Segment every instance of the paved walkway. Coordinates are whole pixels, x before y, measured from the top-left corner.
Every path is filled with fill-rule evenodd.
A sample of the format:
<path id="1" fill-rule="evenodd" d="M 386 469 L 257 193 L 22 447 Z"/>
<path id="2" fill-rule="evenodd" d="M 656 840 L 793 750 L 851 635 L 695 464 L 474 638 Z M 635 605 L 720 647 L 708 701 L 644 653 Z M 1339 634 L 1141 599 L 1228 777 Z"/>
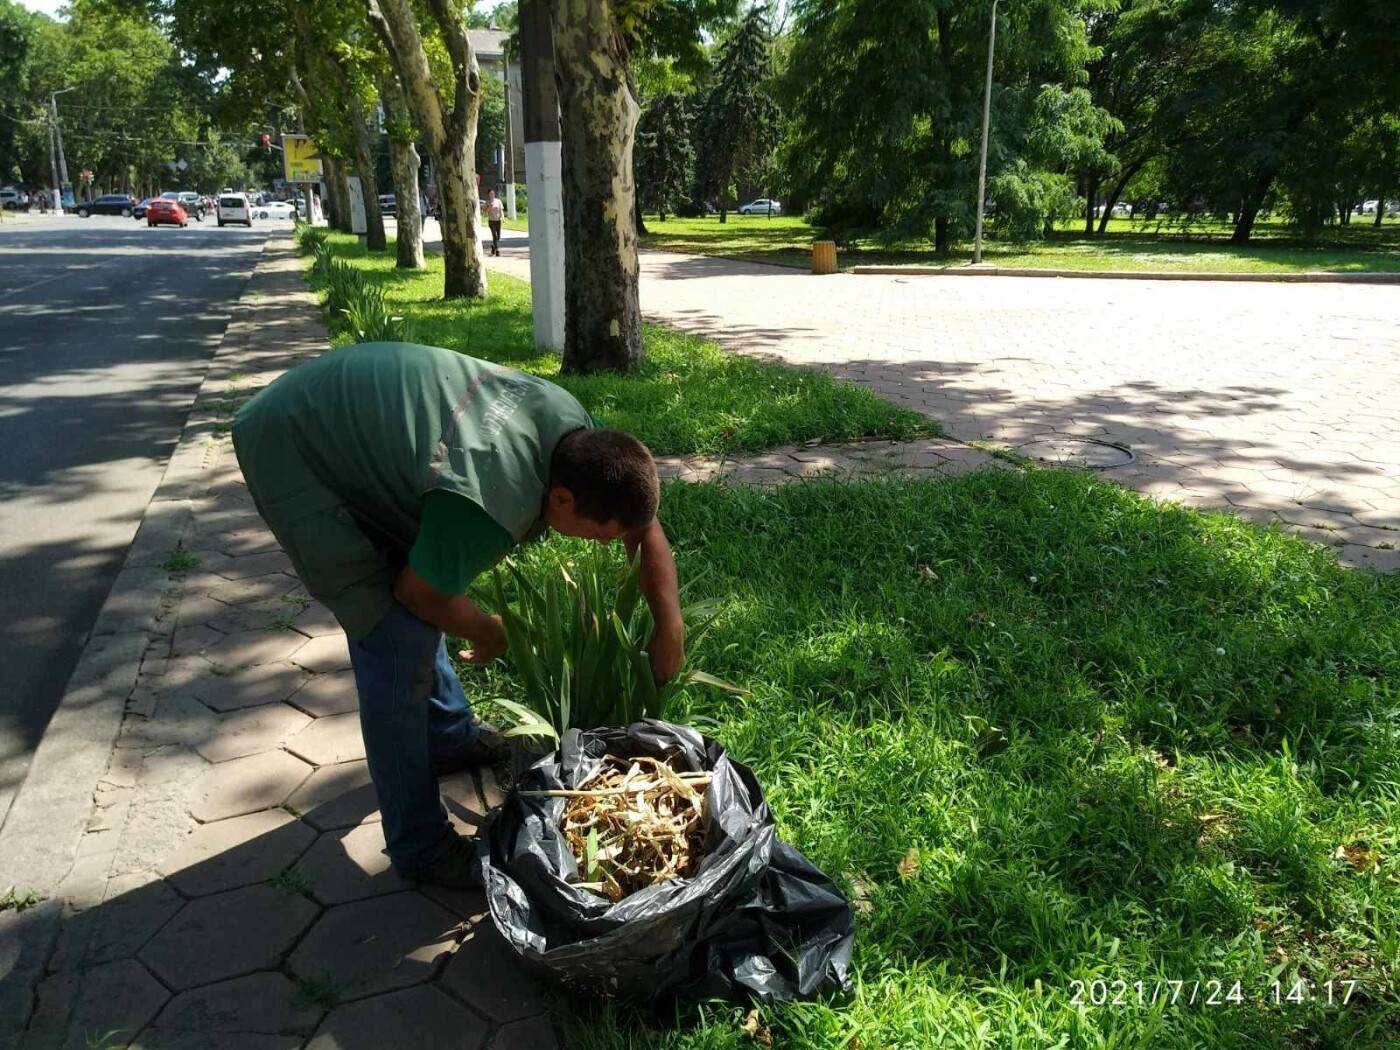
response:
<path id="1" fill-rule="evenodd" d="M 643 252 L 641 298 L 646 318 L 715 337 L 733 349 L 821 368 L 938 419 L 957 439 L 984 439 L 1035 454 L 1038 437 L 1091 437 L 1128 445 L 1136 459 L 1104 475 L 1151 495 L 1197 507 L 1233 510 L 1259 522 L 1276 521 L 1330 547 L 1348 564 L 1400 569 L 1400 403 L 1400 287 L 939 276 L 834 275 L 820 278 L 788 268 L 661 252 Z M 528 279 L 528 258 L 522 235 L 509 233 L 496 268 Z"/>
<path id="2" fill-rule="evenodd" d="M 546 1050 L 559 1044 L 540 989 L 514 965 L 488 919 L 481 894 L 423 889 L 395 875 L 387 861 L 365 759 L 345 638 L 327 612 L 309 601 L 249 500 L 226 432 L 241 399 L 327 343 L 319 312 L 285 236 L 270 246 L 239 305 L 169 469 L 64 702 L 42 743 L 0 841 L 0 892 L 37 890 L 47 900 L 22 912 L 0 910 L 0 1049 L 63 1050 L 133 1045 L 148 1050 L 374 1050 L 409 1046 Z M 443 785 L 454 820 L 469 835 L 501 793 L 490 772 L 457 776 Z M 172 575 L 172 549 L 197 563 Z"/>

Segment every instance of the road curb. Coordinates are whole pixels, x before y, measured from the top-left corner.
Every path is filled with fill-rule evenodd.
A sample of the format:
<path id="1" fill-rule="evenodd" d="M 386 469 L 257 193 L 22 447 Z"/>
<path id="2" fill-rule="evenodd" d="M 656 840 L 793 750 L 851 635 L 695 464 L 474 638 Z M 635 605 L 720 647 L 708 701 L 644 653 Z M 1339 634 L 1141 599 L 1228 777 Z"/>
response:
<path id="1" fill-rule="evenodd" d="M 859 275 L 1071 278 L 1121 280 L 1184 281 L 1204 281 L 1246 283 L 1313 283 L 1400 284 L 1400 273 L 1340 273 L 1318 272 L 1294 273 L 1236 273 L 1211 271 L 1189 272 L 1114 271 L 1096 270 L 1065 270 L 984 266 L 974 268 L 970 266 L 942 267 L 859 265 L 843 271 Z"/>
<path id="2" fill-rule="evenodd" d="M 0 942 L 15 941 L 1 950 L 0 1045 L 28 1021 L 32 986 L 40 976 L 61 919 L 63 897 L 90 880 L 87 869 L 104 859 L 102 835 L 88 835 L 94 801 L 139 677 L 164 661 L 169 652 L 180 585 L 162 565 L 171 548 L 181 543 L 192 522 L 192 500 L 208 487 L 209 468 L 221 450 L 206 443 L 218 422 L 212 403 L 223 399 L 210 388 L 228 377 L 225 357 L 241 349 L 251 305 L 246 298 L 248 288 L 268 256 L 269 236 L 245 279 L 219 345 L 211 357 L 175 448 L 54 713 L 0 830 L 0 894 L 10 887 L 39 894 L 45 903 L 24 913 L 0 913 Z"/>

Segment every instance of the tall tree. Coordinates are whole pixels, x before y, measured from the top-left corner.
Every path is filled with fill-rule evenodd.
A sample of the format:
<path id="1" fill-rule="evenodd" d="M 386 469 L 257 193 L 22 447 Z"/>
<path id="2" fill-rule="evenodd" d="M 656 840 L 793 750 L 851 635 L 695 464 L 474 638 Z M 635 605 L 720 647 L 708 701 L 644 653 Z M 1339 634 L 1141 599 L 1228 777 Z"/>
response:
<path id="1" fill-rule="evenodd" d="M 703 28 L 733 9 L 736 0 L 559 0 L 554 6 L 554 58 L 559 87 L 565 242 L 565 371 L 633 371 L 643 360 L 637 285 L 637 233 L 633 151 L 639 108 L 632 61 L 639 56 L 676 56 L 683 64 L 700 51 Z"/>
<path id="2" fill-rule="evenodd" d="M 387 241 L 380 204 L 375 161 L 377 137 L 372 131 L 366 113 L 377 101 L 376 83 L 383 70 L 378 68 L 376 50 L 365 46 L 362 10 L 343 2 L 318 4 L 314 23 L 305 7 L 293 0 L 288 0 L 287 7 L 304 55 L 307 68 L 315 73 L 328 90 L 325 96 L 335 114 L 335 124 L 340 128 L 348 128 L 351 155 L 361 186 L 366 223 L 366 247 L 371 251 L 386 251 Z"/>
<path id="3" fill-rule="evenodd" d="M 443 241 L 445 297 L 480 297 L 486 295 L 486 278 L 478 230 L 480 220 L 473 165 L 481 87 L 480 69 L 458 6 L 451 0 L 427 0 L 432 20 L 450 59 L 451 79 L 443 85 L 435 79 L 419 23 L 408 0 L 365 0 L 369 18 L 385 45 L 413 115 L 436 166 Z"/>
<path id="4" fill-rule="evenodd" d="M 679 207 L 693 181 L 695 162 L 695 152 L 692 140 L 692 121 L 687 97 L 679 91 L 670 91 L 651 100 L 642 113 L 636 134 L 635 161 L 639 200 L 644 208 L 657 211 L 661 221 L 665 222 L 668 213 Z"/>
<path id="5" fill-rule="evenodd" d="M 948 251 L 955 233 L 970 230 L 975 213 L 978 152 L 991 4 L 932 0 L 798 0 L 793 6 L 795 25 L 782 94 L 791 128 L 784 154 L 796 191 L 813 201 L 818 216 L 832 225 L 880 228 L 896 236 L 933 236 L 937 251 Z M 1042 84 L 1080 87 L 1089 54 L 1080 0 L 1018 0 L 999 7 L 988 175 L 1014 171 L 1034 118 Z"/>
<path id="6" fill-rule="evenodd" d="M 483 197 L 485 189 L 503 179 L 500 160 L 506 147 L 505 85 L 495 76 L 484 76 L 481 82 L 481 98 L 475 147 L 475 170 L 481 174 Z"/>
<path id="7" fill-rule="evenodd" d="M 60 23 L 34 15 L 19 107 L 32 122 L 23 125 L 21 166 L 27 182 L 48 185 L 51 180 L 47 114 L 52 93 L 67 87 L 76 89 L 59 97 L 60 118 L 70 174 L 85 168 L 95 173 L 91 183 L 76 187 L 79 197 L 110 191 L 131 192 L 160 185 L 184 189 L 200 151 L 219 148 L 218 138 L 208 139 L 214 96 L 210 86 L 187 68 L 165 34 L 144 15 L 80 0 L 70 7 L 68 22 Z M 185 168 L 170 169 L 168 163 L 185 159 Z"/>
<path id="8" fill-rule="evenodd" d="M 566 372 L 627 371 L 638 368 L 643 360 L 638 293 L 638 266 L 632 153 L 639 108 L 629 76 L 630 49 L 621 6 L 613 0 L 558 0 L 554 35 L 560 98 L 565 249 L 565 342 L 562 365 Z"/>
<path id="9" fill-rule="evenodd" d="M 1209 8 L 1198 0 L 1125 0 L 1086 13 L 1092 57 L 1088 65 L 1088 89 L 1095 104 L 1113 116 L 1115 122 L 1104 137 L 1102 155 L 1086 157 L 1079 169 L 1080 191 L 1085 200 L 1085 234 L 1095 232 L 1095 210 L 1102 199 L 1102 212 L 1096 231 L 1103 234 L 1115 207 L 1132 180 L 1167 149 L 1161 109 L 1177 89 L 1200 48 L 1199 23 Z"/>
<path id="10" fill-rule="evenodd" d="M 386 71 L 382 76 L 381 91 L 386 121 L 386 131 L 389 141 L 396 200 L 396 267 L 402 269 L 424 269 L 425 263 L 422 236 L 422 217 L 419 177 L 420 160 L 416 146 L 417 131 L 411 121 L 406 100 L 396 76 L 392 71 Z"/>
<path id="11" fill-rule="evenodd" d="M 733 196 L 732 185 L 736 177 L 751 179 L 776 149 L 780 133 L 778 108 L 770 95 L 770 82 L 773 72 L 773 44 L 767 8 L 755 5 L 720 47 L 715 66 L 712 85 L 698 118 L 701 156 L 698 174 L 703 196 L 718 195 L 720 222 L 724 222 Z"/>
<path id="12" fill-rule="evenodd" d="M 24 97 L 24 72 L 29 56 L 33 17 L 28 12 L 7 0 L 0 0 L 0 98 L 14 102 Z M 0 181 L 7 182 L 20 176 L 19 131 L 24 125 L 19 122 L 24 118 L 12 112 L 0 117 Z M 35 118 L 32 112 L 24 116 Z"/>

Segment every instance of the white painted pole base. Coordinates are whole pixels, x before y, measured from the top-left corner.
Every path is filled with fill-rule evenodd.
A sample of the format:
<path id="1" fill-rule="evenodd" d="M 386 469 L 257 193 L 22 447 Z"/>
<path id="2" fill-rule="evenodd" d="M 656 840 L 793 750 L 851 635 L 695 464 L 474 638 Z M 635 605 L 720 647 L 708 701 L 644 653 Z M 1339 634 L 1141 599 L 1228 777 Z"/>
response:
<path id="1" fill-rule="evenodd" d="M 555 142 L 526 142 L 525 149 L 527 178 L 529 251 L 535 342 L 536 349 L 563 350 L 565 330 L 564 305 L 564 229 L 562 205 L 561 143 Z"/>
<path id="2" fill-rule="evenodd" d="M 506 191 L 506 195 L 507 218 L 513 221 L 517 219 L 517 211 L 516 184 L 512 182 L 507 184 Z"/>

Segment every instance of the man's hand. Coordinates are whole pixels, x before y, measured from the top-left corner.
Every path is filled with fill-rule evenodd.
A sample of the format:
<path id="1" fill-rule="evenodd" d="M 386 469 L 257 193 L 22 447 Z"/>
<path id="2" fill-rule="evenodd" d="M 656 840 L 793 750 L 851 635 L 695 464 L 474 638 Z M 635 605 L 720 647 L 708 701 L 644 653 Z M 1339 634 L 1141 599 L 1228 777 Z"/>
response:
<path id="1" fill-rule="evenodd" d="M 684 625 L 677 621 L 674 625 L 657 628 L 652 637 L 649 648 L 650 664 L 655 681 L 660 686 L 676 676 L 684 662 Z"/>
<path id="2" fill-rule="evenodd" d="M 507 651 L 508 644 L 500 616 L 488 614 L 481 610 L 465 595 L 450 595 L 437 591 L 410 567 L 406 567 L 396 579 L 394 591 L 396 600 L 415 616 L 451 636 L 467 639 L 473 648 L 459 651 L 461 658 L 477 666 L 484 665 Z"/>
<path id="3" fill-rule="evenodd" d="M 500 615 L 491 615 L 483 618 L 477 626 L 475 634 L 468 639 L 474 648 L 459 650 L 459 657 L 474 666 L 484 666 L 505 653 L 509 647 Z"/>

